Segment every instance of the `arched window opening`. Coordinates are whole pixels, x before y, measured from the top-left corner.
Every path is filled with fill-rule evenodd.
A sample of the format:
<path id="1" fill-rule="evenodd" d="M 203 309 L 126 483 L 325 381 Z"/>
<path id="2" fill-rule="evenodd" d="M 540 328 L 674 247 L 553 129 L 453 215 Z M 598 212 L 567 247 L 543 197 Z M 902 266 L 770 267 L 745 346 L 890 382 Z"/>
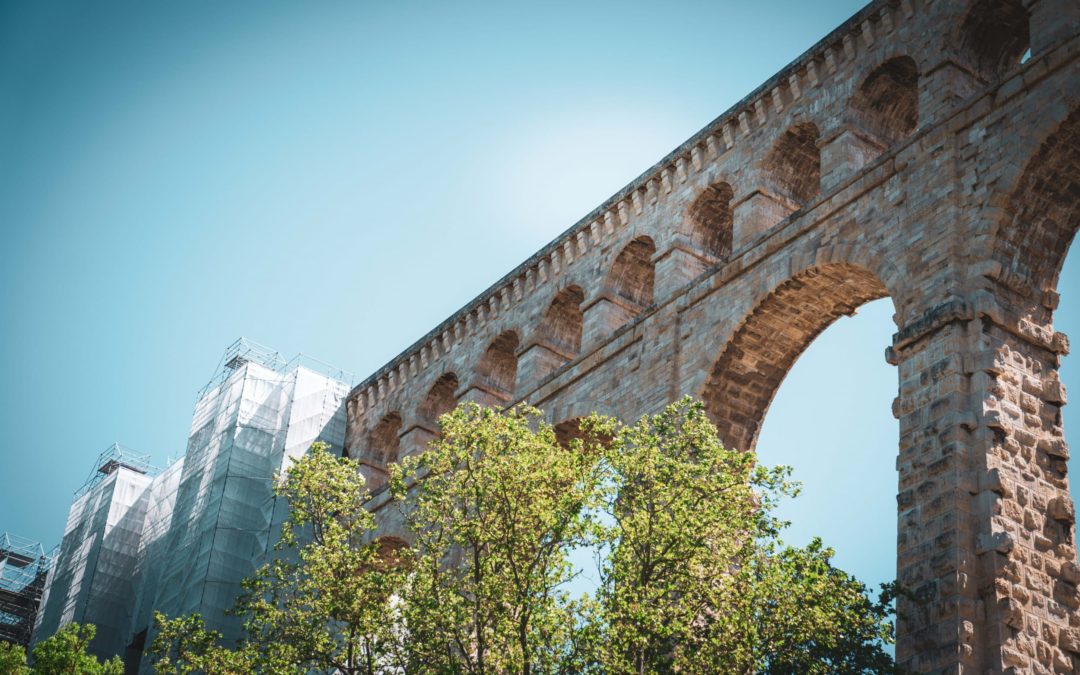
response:
<path id="1" fill-rule="evenodd" d="M 793 126 L 783 133 L 765 158 L 764 167 L 776 187 L 781 193 L 801 206 L 805 206 L 820 192 L 821 180 L 821 161 L 818 147 L 819 131 L 815 123 L 807 122 Z"/>
<path id="2" fill-rule="evenodd" d="M 383 417 L 371 430 L 367 437 L 363 452 L 357 459 L 361 466 L 361 472 L 364 476 L 369 490 L 375 491 L 386 484 L 388 476 L 388 467 L 398 460 L 400 445 L 399 435 L 402 427 L 402 416 L 396 412 L 391 412 Z"/>
<path id="3" fill-rule="evenodd" d="M 908 56 L 890 59 L 869 74 L 856 91 L 852 100 L 852 112 L 855 123 L 872 134 L 886 146 L 906 138 L 914 132 L 918 123 L 918 74 L 916 62 Z"/>
<path id="4" fill-rule="evenodd" d="M 656 252 L 656 247 L 651 237 L 641 236 L 629 243 L 617 256 L 608 277 L 607 284 L 607 291 L 619 300 L 631 305 L 634 315 L 653 303 L 654 282 L 655 274 L 654 264 L 652 259 Z"/>
<path id="5" fill-rule="evenodd" d="M 433 431 L 438 429 L 438 417 L 453 410 L 457 403 L 456 393 L 460 383 L 455 373 L 447 373 L 439 377 L 428 393 L 419 410 L 419 418 L 422 425 Z"/>
<path id="6" fill-rule="evenodd" d="M 696 248 L 717 260 L 725 258 L 731 253 L 733 238 L 733 214 L 731 204 L 733 197 L 733 188 L 727 182 L 718 182 L 706 188 L 697 198 L 688 210 L 691 223 L 691 242 Z"/>
<path id="7" fill-rule="evenodd" d="M 1019 64 L 1030 44 L 1029 25 L 1029 16 L 1021 0 L 974 0 L 960 27 L 960 48 L 980 76 L 989 81 L 997 80 L 1014 66 Z"/>
<path id="8" fill-rule="evenodd" d="M 545 314 L 539 330 L 539 336 L 545 345 L 555 350 L 566 358 L 572 358 L 580 352 L 583 321 L 582 303 L 585 295 L 579 286 L 570 286 L 558 292 Z"/>
<path id="9" fill-rule="evenodd" d="M 513 331 L 506 331 L 499 335 L 486 350 L 477 367 L 477 378 L 480 386 L 501 398 L 508 400 L 512 399 L 515 388 L 517 372 L 517 358 L 516 354 L 519 344 L 519 339 L 517 333 Z"/>

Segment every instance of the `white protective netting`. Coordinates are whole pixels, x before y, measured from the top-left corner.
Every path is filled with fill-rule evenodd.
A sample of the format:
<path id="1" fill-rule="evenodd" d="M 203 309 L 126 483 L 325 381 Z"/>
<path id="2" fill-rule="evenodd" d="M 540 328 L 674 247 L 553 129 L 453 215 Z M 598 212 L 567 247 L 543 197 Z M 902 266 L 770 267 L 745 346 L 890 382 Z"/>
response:
<path id="1" fill-rule="evenodd" d="M 339 454 L 345 442 L 345 400 L 350 375 L 315 362 L 285 361 L 276 353 L 241 339 L 227 350 L 218 371 L 196 403 L 184 457 L 156 476 L 145 458 L 117 445 L 103 453 L 72 505 L 54 572 L 50 577 L 35 639 L 42 640 L 70 621 L 95 623 L 99 629 L 91 650 L 101 656 L 122 655 L 130 668 L 141 661 L 140 672 L 152 672 L 143 652 L 152 642 L 154 611 L 175 617 L 197 612 L 230 643 L 240 635 L 240 618 L 226 616 L 241 590 L 240 582 L 265 562 L 277 538 L 288 507 L 273 496 L 273 477 L 318 440 L 327 442 Z"/>

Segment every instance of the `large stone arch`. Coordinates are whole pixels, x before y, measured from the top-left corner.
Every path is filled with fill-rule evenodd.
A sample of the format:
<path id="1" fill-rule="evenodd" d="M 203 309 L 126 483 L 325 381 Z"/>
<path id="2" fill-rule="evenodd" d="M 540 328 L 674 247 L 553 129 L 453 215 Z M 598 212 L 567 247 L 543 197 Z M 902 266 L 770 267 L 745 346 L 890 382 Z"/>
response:
<path id="1" fill-rule="evenodd" d="M 1080 107 L 1076 107 L 1041 144 L 1029 161 L 1004 203 L 1004 211 L 994 232 L 993 260 L 1002 267 L 996 276 L 1008 286 L 1033 301 L 1029 311 L 1047 318 L 1057 302 L 1054 295 L 1060 270 L 1071 243 L 1080 227 Z"/>
<path id="2" fill-rule="evenodd" d="M 885 285 L 872 271 L 858 265 L 834 262 L 816 265 L 802 271 L 780 284 L 754 306 L 725 344 L 709 375 L 701 395 L 709 415 L 716 425 L 726 445 L 742 450 L 752 450 L 769 406 L 782 381 L 797 359 L 816 337 L 839 317 L 852 314 L 861 304 L 890 295 Z"/>

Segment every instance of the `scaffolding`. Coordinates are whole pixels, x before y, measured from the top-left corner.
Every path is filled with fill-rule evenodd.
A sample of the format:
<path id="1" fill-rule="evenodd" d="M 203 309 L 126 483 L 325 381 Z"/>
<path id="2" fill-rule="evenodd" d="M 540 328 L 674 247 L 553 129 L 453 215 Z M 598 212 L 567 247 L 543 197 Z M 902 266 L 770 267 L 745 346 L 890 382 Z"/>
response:
<path id="1" fill-rule="evenodd" d="M 302 355 L 287 361 L 276 352 L 241 338 L 227 349 L 213 377 L 196 402 L 182 469 L 177 480 L 172 520 L 160 557 L 162 567 L 152 608 L 173 617 L 199 612 L 209 628 L 219 631 L 227 644 L 241 637 L 241 619 L 226 613 L 232 609 L 241 590 L 241 581 L 267 562 L 288 507 L 274 496 L 273 479 L 290 465 L 290 458 L 303 455 L 314 441 L 324 441 L 340 451 L 344 446 L 345 422 L 344 402 L 353 378 L 348 374 Z M 147 623 L 133 627 L 133 645 L 153 642 L 153 628 Z M 142 672 L 149 672 L 144 662 Z"/>
<path id="2" fill-rule="evenodd" d="M 117 443 L 113 443 L 99 455 L 94 467 L 87 478 L 74 494 L 76 499 L 85 494 L 118 470 L 124 469 L 145 475 L 154 476 L 158 470 L 151 464 L 151 455 L 139 453 L 132 449 Z"/>
<path id="3" fill-rule="evenodd" d="M 40 543 L 3 532 L 0 536 L 0 639 L 28 648 L 41 603 L 52 559 Z"/>
<path id="4" fill-rule="evenodd" d="M 136 586 L 136 564 L 148 500 L 147 487 L 153 483 L 156 472 L 148 456 L 114 443 L 99 455 L 86 481 L 76 492 L 69 514 L 56 565 L 47 585 L 47 596 L 35 634 L 35 641 L 47 637 L 69 622 L 92 623 L 97 627 L 97 634 L 89 646 L 89 652 L 105 657 L 122 653 L 134 605 Z"/>
<path id="5" fill-rule="evenodd" d="M 151 672 L 142 652 L 154 640 L 152 616 L 156 610 L 174 618 L 200 612 L 209 628 L 221 632 L 227 644 L 240 637 L 240 619 L 226 614 L 241 591 L 241 581 L 268 560 L 288 507 L 274 495 L 273 480 L 316 441 L 324 441 L 340 452 L 344 445 L 346 418 L 344 401 L 354 380 L 350 374 L 301 354 L 288 361 L 277 352 L 242 338 L 227 348 L 214 374 L 197 398 L 184 456 L 159 473 L 146 456 L 116 443 L 101 454 L 73 500 L 56 568 L 49 581 L 35 641 L 47 637 L 69 621 L 96 623 L 98 632 L 88 651 L 102 657 L 122 655 L 130 672 Z"/>

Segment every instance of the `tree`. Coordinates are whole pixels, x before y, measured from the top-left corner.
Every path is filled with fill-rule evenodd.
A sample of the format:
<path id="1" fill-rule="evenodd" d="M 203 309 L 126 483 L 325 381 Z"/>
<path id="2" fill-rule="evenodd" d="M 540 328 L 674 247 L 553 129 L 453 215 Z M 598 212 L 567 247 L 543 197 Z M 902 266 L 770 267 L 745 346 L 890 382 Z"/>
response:
<path id="1" fill-rule="evenodd" d="M 405 571 L 399 560 L 388 560 L 373 536 L 374 516 L 364 507 L 369 496 L 356 461 L 331 455 L 325 443 L 317 443 L 276 482 L 275 493 L 288 500 L 290 508 L 273 560 L 244 583 L 245 590 L 233 611 L 244 618 L 245 639 L 235 651 L 219 647 L 220 635 L 207 629 L 198 615 L 176 619 L 156 618 L 160 633 L 154 643 L 158 673 L 225 675 L 254 672 L 279 673 L 338 673 L 342 675 L 372 675 L 392 665 L 396 647 L 394 594 L 403 586 Z"/>
<path id="2" fill-rule="evenodd" d="M 686 398 L 631 426 L 617 426 L 606 459 L 605 508 L 611 523 L 607 536 L 610 552 L 601 565 L 602 583 L 599 595 L 604 631 L 604 670 L 613 673 L 871 673 L 888 672 L 893 661 L 880 645 L 892 636 L 887 603 L 869 601 L 864 586 L 830 564 L 832 552 L 815 542 L 805 549 L 783 546 L 778 537 L 783 525 L 771 513 L 779 498 L 797 493 L 784 468 L 767 469 L 757 465 L 754 454 L 725 449 L 699 403 Z"/>
<path id="3" fill-rule="evenodd" d="M 589 599 L 572 600 L 561 587 L 575 575 L 566 555 L 571 548 L 591 541 L 595 525 L 589 513 L 598 495 L 600 456 L 599 428 L 587 427 L 585 437 L 563 447 L 537 409 L 521 406 L 502 412 L 468 403 L 440 418 L 441 435 L 422 454 L 404 459 L 392 474 L 392 486 L 415 544 L 416 564 L 403 600 L 407 666 L 416 672 L 491 673 L 582 672 L 591 662 Z"/>
<path id="4" fill-rule="evenodd" d="M 91 624 L 70 623 L 61 628 L 53 635 L 35 645 L 32 651 L 33 665 L 30 670 L 31 675 L 123 675 L 124 667 L 119 657 L 115 657 L 103 663 L 93 656 L 86 653 L 86 649 L 96 633 L 96 627 Z"/>
<path id="5" fill-rule="evenodd" d="M 394 598 L 404 582 L 406 559 L 395 555 L 387 556 L 373 536 L 376 521 L 365 505 L 369 497 L 357 461 L 329 454 L 326 443 L 316 443 L 304 457 L 294 462 L 276 492 L 288 500 L 290 511 L 276 549 L 281 553 L 250 580 L 236 610 L 245 618 L 248 643 L 258 646 L 260 667 L 269 672 L 305 672 L 309 670 L 346 675 L 372 675 L 389 665 L 396 656 L 396 606 Z"/>
<path id="6" fill-rule="evenodd" d="M 202 617 L 197 614 L 170 620 L 160 613 L 156 613 L 154 618 L 157 631 L 151 651 L 158 655 L 153 668 L 158 675 L 186 675 L 197 673 L 208 675 L 244 675 L 253 671 L 257 660 L 248 646 L 233 651 L 220 646 L 221 633 L 206 629 Z"/>
<path id="7" fill-rule="evenodd" d="M 30 672 L 26 665 L 26 650 L 20 645 L 0 640 L 0 675 L 26 675 Z"/>

